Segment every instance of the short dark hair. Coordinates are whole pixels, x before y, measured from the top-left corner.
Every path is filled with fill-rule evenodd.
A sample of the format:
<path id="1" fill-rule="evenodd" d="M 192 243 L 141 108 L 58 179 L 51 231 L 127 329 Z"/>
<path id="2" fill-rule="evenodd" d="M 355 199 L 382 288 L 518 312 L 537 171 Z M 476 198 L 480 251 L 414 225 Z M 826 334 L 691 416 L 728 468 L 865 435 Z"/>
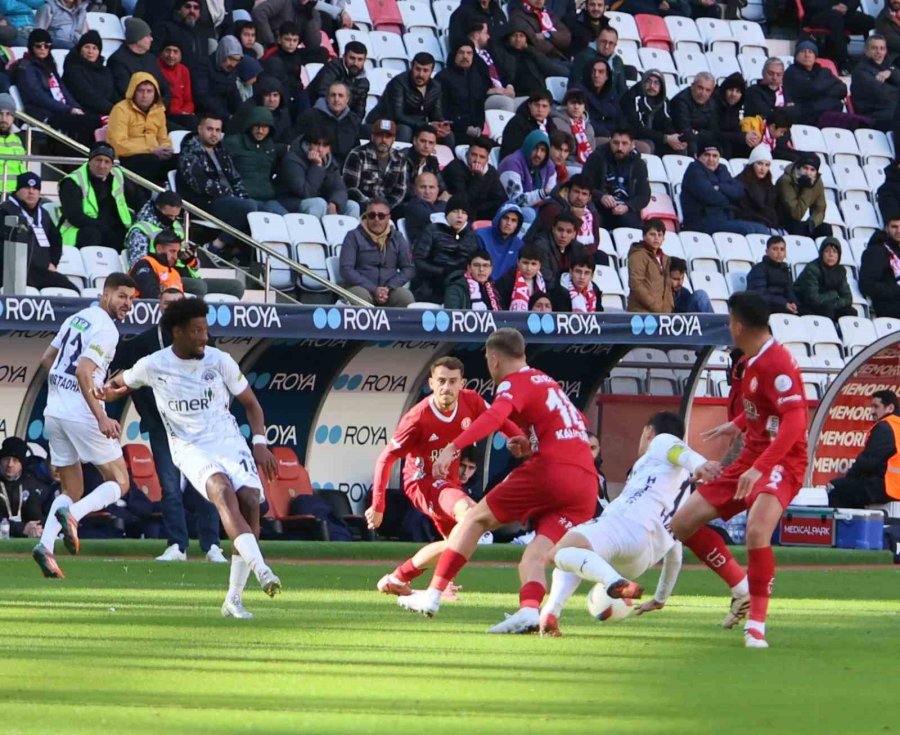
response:
<path id="1" fill-rule="evenodd" d="M 561 222 L 572 224 L 577 231 L 581 226 L 582 222 L 575 214 L 569 211 L 561 211 L 553 220 L 553 225 L 554 227 Z"/>
<path id="2" fill-rule="evenodd" d="M 563 100 L 563 104 L 567 104 L 568 102 L 573 101 L 577 103 L 586 104 L 586 98 L 583 90 L 577 88 L 567 89 Z"/>
<path id="3" fill-rule="evenodd" d="M 792 120 L 785 107 L 777 107 L 767 116 L 765 121 L 767 125 L 774 125 L 779 128 L 785 128 L 790 129 L 792 126 Z"/>
<path id="4" fill-rule="evenodd" d="M 881 390 L 873 393 L 872 396 L 873 399 L 878 398 L 884 406 L 891 406 L 893 411 L 897 413 L 898 405 L 898 397 L 892 390 Z"/>
<path id="5" fill-rule="evenodd" d="M 608 31 L 614 33 L 618 40 L 619 35 L 616 28 L 610 24 L 611 25 L 602 26 L 597 30 L 596 36 L 599 36 L 601 32 Z"/>
<path id="6" fill-rule="evenodd" d="M 205 120 L 217 120 L 224 123 L 224 117 L 217 112 L 209 108 L 205 108 L 200 111 L 198 117 L 198 123 L 201 123 Z"/>
<path id="7" fill-rule="evenodd" d="M 309 144 L 316 143 L 327 145 L 330 147 L 334 147 L 334 136 L 331 130 L 322 125 L 312 125 L 303 135 L 303 141 Z"/>
<path id="8" fill-rule="evenodd" d="M 669 256 L 669 273 L 676 272 L 687 274 L 687 264 L 686 260 L 676 256 Z"/>
<path id="9" fill-rule="evenodd" d="M 465 373 L 463 361 L 453 356 L 448 355 L 438 359 L 430 366 L 430 374 L 433 374 L 436 368 L 443 367 L 452 370 L 459 371 L 463 377 Z"/>
<path id="10" fill-rule="evenodd" d="M 625 136 L 633 140 L 634 140 L 635 136 L 634 131 L 630 127 L 626 125 L 622 125 L 614 129 L 611 134 L 611 138 L 618 135 L 621 136 Z"/>
<path id="11" fill-rule="evenodd" d="M 465 37 L 471 36 L 474 33 L 480 32 L 483 27 L 488 24 L 485 20 L 481 20 L 474 18 L 469 18 L 465 25 Z"/>
<path id="12" fill-rule="evenodd" d="M 171 333 L 177 327 L 182 328 L 195 318 L 206 318 L 208 308 L 204 300 L 200 298 L 185 298 L 170 305 L 161 316 L 160 325 L 163 330 Z"/>
<path id="13" fill-rule="evenodd" d="M 435 58 L 431 53 L 424 51 L 416 53 L 412 60 L 412 65 L 429 66 L 435 66 Z"/>
<path id="14" fill-rule="evenodd" d="M 366 45 L 359 41 L 350 41 L 345 45 L 344 50 L 344 54 L 350 53 L 368 55 L 368 51 Z"/>
<path id="15" fill-rule="evenodd" d="M 537 261 L 543 263 L 543 249 L 536 243 L 533 241 L 524 244 L 520 250 L 517 259 L 520 260 L 524 259 Z"/>
<path id="16" fill-rule="evenodd" d="M 128 274 L 121 272 L 115 272 L 108 275 L 104 283 L 103 290 L 111 290 L 122 287 L 136 288 L 136 284 L 133 278 Z"/>
<path id="17" fill-rule="evenodd" d="M 530 312 L 538 300 L 545 298 L 551 301 L 551 307 L 552 305 L 552 301 L 546 292 L 539 291 L 535 291 L 529 299 L 528 304 L 528 308 Z"/>
<path id="18" fill-rule="evenodd" d="M 574 137 L 568 131 L 557 129 L 550 133 L 549 137 L 551 146 L 558 148 L 565 144 L 567 145 L 570 151 L 574 150 L 576 145 Z"/>
<path id="19" fill-rule="evenodd" d="M 786 244 L 786 241 L 784 237 L 780 235 L 771 235 L 766 241 L 766 251 L 772 245 L 777 243 L 782 242 Z"/>
<path id="20" fill-rule="evenodd" d="M 295 35 L 302 39 L 301 29 L 298 24 L 289 21 L 282 24 L 278 29 L 277 36 L 291 35 Z"/>
<path id="21" fill-rule="evenodd" d="M 763 296 L 758 293 L 749 291 L 741 291 L 731 295 L 728 300 L 728 309 L 731 316 L 746 327 L 753 329 L 768 329 L 768 322 L 770 314 L 770 309 Z"/>
<path id="22" fill-rule="evenodd" d="M 497 352 L 506 357 L 513 358 L 524 358 L 525 354 L 525 341 L 523 336 L 518 330 L 510 328 L 500 328 L 490 334 L 486 341 L 485 348 L 491 351 Z"/>
<path id="23" fill-rule="evenodd" d="M 483 149 L 489 153 L 494 146 L 494 144 L 492 140 L 484 136 L 480 136 L 470 141 L 469 148 L 478 147 Z"/>
<path id="24" fill-rule="evenodd" d="M 468 258 L 466 262 L 468 266 L 476 259 L 481 259 L 486 260 L 493 263 L 492 258 L 489 252 L 485 249 L 481 249 L 472 253 Z"/>
<path id="25" fill-rule="evenodd" d="M 642 223 L 641 231 L 644 235 L 650 231 L 656 231 L 665 233 L 666 229 L 665 224 L 660 218 L 650 218 Z"/>
<path id="26" fill-rule="evenodd" d="M 390 204 L 388 200 L 383 197 L 377 196 L 373 196 L 366 201 L 363 207 L 363 211 L 367 211 L 371 206 L 376 205 L 382 205 L 386 207 L 390 210 Z"/>
<path id="27" fill-rule="evenodd" d="M 546 89 L 541 89 L 543 90 L 538 90 L 529 95 L 528 100 L 527 100 L 529 104 L 534 102 L 541 101 L 547 101 L 552 105 L 553 101 L 553 97 L 550 91 Z"/>
<path id="28" fill-rule="evenodd" d="M 646 425 L 652 428 L 657 436 L 663 434 L 669 434 L 675 436 L 680 439 L 684 438 L 685 429 L 683 420 L 677 414 L 666 411 L 662 411 L 652 415 Z"/>
<path id="29" fill-rule="evenodd" d="M 572 257 L 569 261 L 569 271 L 572 271 L 577 266 L 588 267 L 592 272 L 595 271 L 596 263 L 591 255 L 585 252 L 586 253 L 580 253 Z"/>
<path id="30" fill-rule="evenodd" d="M 166 294 L 178 294 L 183 296 L 185 294 L 182 290 L 175 287 L 168 287 L 161 291 L 160 296 L 161 297 Z"/>
<path id="31" fill-rule="evenodd" d="M 568 185 L 569 189 L 576 187 L 583 190 L 591 191 L 593 190 L 591 179 L 586 175 L 582 173 L 579 173 L 572 176 L 568 181 Z"/>
<path id="32" fill-rule="evenodd" d="M 428 124 L 418 126 L 414 129 L 412 137 L 413 139 L 417 138 L 420 134 L 425 133 L 429 133 L 437 137 L 437 131 L 432 125 Z"/>

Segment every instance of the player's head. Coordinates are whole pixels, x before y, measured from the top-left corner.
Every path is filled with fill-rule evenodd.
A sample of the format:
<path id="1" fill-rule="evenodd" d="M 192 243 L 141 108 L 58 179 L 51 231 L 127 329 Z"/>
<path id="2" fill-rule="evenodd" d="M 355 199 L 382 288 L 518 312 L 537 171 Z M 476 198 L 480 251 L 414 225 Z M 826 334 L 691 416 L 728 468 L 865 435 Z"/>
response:
<path id="1" fill-rule="evenodd" d="M 648 421 L 643 430 L 640 438 L 639 447 L 639 455 L 643 455 L 647 450 L 651 441 L 657 436 L 664 434 L 670 434 L 680 439 L 684 438 L 685 429 L 683 421 L 678 415 L 671 412 L 664 411 L 653 414 Z"/>
<path id="2" fill-rule="evenodd" d="M 136 289 L 136 285 L 133 279 L 127 273 L 115 272 L 107 276 L 100 299 L 100 305 L 108 314 L 113 319 L 123 320 L 131 309 Z"/>
<path id="3" fill-rule="evenodd" d="M 177 356 L 183 359 L 201 359 L 204 354 L 205 347 L 208 342 L 207 306 L 203 300 L 198 298 L 184 298 L 169 305 L 163 314 L 160 323 L 163 330 L 171 333 L 173 342 L 173 350 Z"/>
<path id="4" fill-rule="evenodd" d="M 495 383 L 499 384 L 504 377 L 525 364 L 525 340 L 520 332 L 511 328 L 501 328 L 492 333 L 486 341 L 486 358 L 488 369 Z"/>
<path id="5" fill-rule="evenodd" d="M 890 390 L 881 390 L 872 394 L 871 402 L 871 406 L 876 421 L 879 421 L 888 415 L 898 413 L 898 399 L 896 394 Z"/>
<path id="6" fill-rule="evenodd" d="M 460 484 L 464 485 L 471 481 L 477 470 L 477 462 L 474 447 L 469 446 L 462 451 L 459 460 L 459 480 Z"/>
<path id="7" fill-rule="evenodd" d="M 587 435 L 591 453 L 595 460 L 600 454 L 600 443 L 599 436 L 594 432 L 587 432 Z"/>
<path id="8" fill-rule="evenodd" d="M 768 335 L 770 310 L 765 300 L 759 293 L 747 291 L 735 292 L 728 300 L 728 306 L 730 318 L 729 325 L 734 345 L 746 352 L 751 347 L 753 342 L 764 336 Z"/>
<path id="9" fill-rule="evenodd" d="M 428 381 L 429 386 L 433 392 L 433 399 L 437 407 L 444 412 L 450 412 L 456 404 L 460 393 L 464 385 L 464 367 L 462 362 L 457 358 L 450 356 L 446 356 L 439 359 L 432 364 Z"/>
<path id="10" fill-rule="evenodd" d="M 162 291 L 159 298 L 159 304 L 160 312 L 164 313 L 171 304 L 185 298 L 183 291 L 174 287 L 169 287 Z"/>

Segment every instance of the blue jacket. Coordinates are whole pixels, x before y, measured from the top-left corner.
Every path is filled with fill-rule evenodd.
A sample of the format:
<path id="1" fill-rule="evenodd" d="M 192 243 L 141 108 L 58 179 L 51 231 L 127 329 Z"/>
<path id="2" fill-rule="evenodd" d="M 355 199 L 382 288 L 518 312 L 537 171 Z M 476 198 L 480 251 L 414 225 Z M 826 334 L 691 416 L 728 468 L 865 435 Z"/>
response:
<path id="1" fill-rule="evenodd" d="M 35 11 L 39 9 L 45 4 L 45 0 L 0 0 L 0 16 L 4 17 L 11 25 L 17 28 L 22 28 L 34 25 L 35 15 Z"/>
<path id="2" fill-rule="evenodd" d="M 683 179 L 681 197 L 685 230 L 705 231 L 705 224 L 707 220 L 715 218 L 733 218 L 735 206 L 744 194 L 743 184 L 733 178 L 724 164 L 720 164 L 714 173 L 699 161 L 695 161 L 688 166 Z"/>
<path id="3" fill-rule="evenodd" d="M 52 115 L 67 113 L 78 105 L 75 98 L 63 83 L 60 74 L 54 72 L 61 91 L 66 100 L 65 104 L 55 99 L 51 93 L 49 83 L 51 73 L 46 65 L 27 57 L 16 64 L 15 82 L 21 94 L 26 112 L 42 121 L 47 121 Z"/>
<path id="4" fill-rule="evenodd" d="M 518 235 L 523 223 L 523 216 L 521 208 L 510 201 L 501 206 L 494 217 L 490 228 L 483 228 L 476 231 L 476 236 L 486 251 L 490 254 L 493 266 L 492 273 L 492 279 L 496 281 L 509 270 L 515 267 L 523 241 Z M 510 210 L 519 214 L 519 224 L 513 235 L 507 238 L 503 238 L 499 229 L 499 224 L 502 217 Z"/>

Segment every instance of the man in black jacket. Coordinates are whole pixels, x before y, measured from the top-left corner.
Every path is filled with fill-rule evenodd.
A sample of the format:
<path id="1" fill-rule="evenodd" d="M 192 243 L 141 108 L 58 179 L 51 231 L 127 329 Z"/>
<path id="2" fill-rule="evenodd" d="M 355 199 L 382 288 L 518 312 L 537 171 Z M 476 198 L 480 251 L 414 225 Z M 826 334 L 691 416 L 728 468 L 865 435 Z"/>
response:
<path id="1" fill-rule="evenodd" d="M 378 103 L 369 114 L 366 120 L 370 123 L 383 118 L 394 120 L 397 125 L 397 140 L 404 142 L 411 142 L 414 128 L 424 125 L 432 125 L 437 132 L 440 143 L 453 147 L 454 143 L 451 124 L 446 118 L 443 108 L 441 86 L 433 77 L 435 58 L 429 52 L 419 52 L 413 57 L 410 70 L 391 79 Z"/>
<path id="2" fill-rule="evenodd" d="M 762 116 L 766 120 L 776 107 L 793 107 L 792 103 L 786 96 L 783 85 L 785 68 L 784 63 L 779 57 L 769 57 L 764 64 L 762 71 L 762 78 L 748 88 L 744 98 L 744 117 Z"/>
<path id="3" fill-rule="evenodd" d="M 407 192 L 407 201 L 414 195 L 412 184 L 421 173 L 432 173 L 441 180 L 439 161 L 434 153 L 437 143 L 437 132 L 432 126 L 426 125 L 417 128 L 413 135 L 412 146 L 404 150 L 403 155 L 407 168 L 407 180 L 409 184 Z"/>
<path id="4" fill-rule="evenodd" d="M 406 234 L 409 242 L 414 244 L 425 229 L 431 222 L 431 216 L 445 211 L 446 202 L 439 199 L 440 187 L 437 175 L 429 172 L 420 173 L 414 180 L 413 196 L 404 203 L 400 211 L 400 216 L 405 220 Z"/>
<path id="5" fill-rule="evenodd" d="M 325 97 L 318 99 L 312 109 L 305 111 L 298 120 L 296 130 L 302 132 L 312 127 L 328 129 L 334 142 L 332 153 L 339 168 L 341 168 L 350 152 L 359 144 L 361 123 L 362 118 L 350 109 L 351 89 L 347 82 L 335 81 L 328 86 Z"/>
<path id="6" fill-rule="evenodd" d="M 837 508 L 863 508 L 868 505 L 886 503 L 893 499 L 886 494 L 885 480 L 888 469 L 888 463 L 898 452 L 897 433 L 900 428 L 900 417 L 898 417 L 898 398 L 891 390 L 881 390 L 872 394 L 871 406 L 876 422 L 869 432 L 865 447 L 843 478 L 835 478 L 828 486 L 829 506 Z"/>
<path id="7" fill-rule="evenodd" d="M 4 440 L 0 449 L 0 519 L 8 520 L 10 527 L 10 536 L 35 538 L 40 536 L 43 530 L 42 524 L 43 514 L 42 506 L 44 499 L 50 494 L 50 489 L 24 470 L 28 451 L 27 443 L 19 437 L 11 436 Z"/>
<path id="8" fill-rule="evenodd" d="M 169 545 L 157 561 L 185 561 L 189 540 L 185 511 L 185 499 L 189 502 L 197 516 L 197 527 L 201 547 L 206 553 L 207 561 L 222 563 L 227 562 L 219 545 L 219 517 L 214 505 L 203 498 L 190 486 L 182 494 L 180 473 L 172 460 L 167 436 L 151 388 L 143 388 L 132 392 L 132 401 L 141 418 L 140 431 L 149 433 L 149 441 L 162 491 L 162 514 Z M 110 373 L 131 368 L 139 359 L 171 345 L 172 335 L 155 325 L 133 339 L 121 343 L 110 368 Z M 176 289 L 168 289 L 159 295 L 161 315 L 171 303 L 184 298 L 184 294 Z"/>
<path id="9" fill-rule="evenodd" d="M 190 71 L 193 78 L 204 72 L 209 52 L 209 42 L 216 37 L 215 28 L 200 21 L 200 0 L 175 0 L 173 14 L 168 19 L 158 22 L 153 29 L 151 52 L 158 57 L 167 46 L 174 43 L 182 50 L 182 62 Z"/>
<path id="10" fill-rule="evenodd" d="M 623 128 L 614 131 L 609 142 L 592 153 L 587 160 L 582 173 L 589 181 L 592 188 L 594 202 L 603 219 L 603 227 L 610 230 L 619 227 L 639 228 L 641 224 L 641 212 L 649 203 L 651 194 L 646 164 L 635 149 L 633 135 L 629 129 Z"/>
<path id="11" fill-rule="evenodd" d="M 877 317 L 885 317 L 900 318 L 900 212 L 894 212 L 889 215 L 884 232 L 876 232 L 871 238 L 861 257 L 859 276 L 860 290 L 870 301 Z"/>
<path id="12" fill-rule="evenodd" d="M 785 95 L 794 105 L 795 118 L 798 123 L 809 125 L 817 125 L 820 118 L 825 112 L 842 112 L 843 102 L 848 92 L 846 85 L 829 70 L 817 63 L 818 49 L 812 41 L 802 41 L 795 47 L 795 62 L 785 71 L 784 80 Z"/>
<path id="13" fill-rule="evenodd" d="M 171 99 L 171 94 L 168 82 L 158 66 L 157 56 L 149 52 L 153 39 L 149 25 L 139 17 L 131 17 L 125 23 L 125 43 L 112 54 L 106 62 L 113 76 L 117 99 L 124 99 L 131 78 L 134 73 L 141 71 L 152 74 L 157 80 L 164 103 L 168 109 Z"/>
<path id="14" fill-rule="evenodd" d="M 552 95 L 548 90 L 544 89 L 530 95 L 527 101 L 522 103 L 511 120 L 507 124 L 503 131 L 500 155 L 501 160 L 507 156 L 519 150 L 528 134 L 537 129 L 541 129 L 549 135 L 557 129 L 555 124 L 550 118 L 553 100 Z"/>
<path id="15" fill-rule="evenodd" d="M 323 66 L 308 86 L 307 91 L 310 102 L 314 104 L 318 99 L 325 96 L 331 84 L 337 81 L 344 82 L 351 90 L 350 109 L 362 119 L 365 115 L 367 98 L 369 92 L 370 84 L 365 72 L 365 64 L 367 56 L 367 47 L 359 41 L 351 41 L 346 44 L 342 58 L 333 60 Z"/>
<path id="16" fill-rule="evenodd" d="M 852 76 L 851 84 L 854 107 L 857 113 L 871 118 L 878 129 L 885 131 L 891 129 L 900 95 L 900 70 L 888 63 L 888 51 L 885 37 L 878 35 L 872 35 L 866 40 L 865 57 L 857 64 Z"/>
<path id="17" fill-rule="evenodd" d="M 805 0 L 804 5 L 806 12 L 803 22 L 804 26 L 827 29 L 825 55 L 833 60 L 842 75 L 848 75 L 848 43 L 845 31 L 852 34 L 866 36 L 875 25 L 875 19 L 860 10 L 860 0 L 842 0 L 836 4 L 833 0 Z"/>
<path id="18" fill-rule="evenodd" d="M 454 47 L 467 36 L 467 28 L 472 20 L 478 20 L 487 23 L 491 37 L 498 38 L 500 30 L 508 24 L 507 18 L 497 0 L 463 0 L 450 17 L 449 28 L 449 45 Z"/>
<path id="19" fill-rule="evenodd" d="M 446 166 L 442 172 L 447 192 L 451 195 L 460 196 L 466 201 L 473 220 L 492 220 L 494 215 L 507 198 L 506 193 L 500 181 L 496 168 L 489 163 L 489 155 L 492 144 L 483 137 L 471 143 L 464 162 L 457 159 Z"/>
<path id="20" fill-rule="evenodd" d="M 708 72 L 699 72 L 690 86 L 675 95 L 670 106 L 672 121 L 676 133 L 689 143 L 691 155 L 696 154 L 697 139 L 700 135 L 720 137 L 718 108 L 713 97 L 716 87 L 715 77 Z"/>

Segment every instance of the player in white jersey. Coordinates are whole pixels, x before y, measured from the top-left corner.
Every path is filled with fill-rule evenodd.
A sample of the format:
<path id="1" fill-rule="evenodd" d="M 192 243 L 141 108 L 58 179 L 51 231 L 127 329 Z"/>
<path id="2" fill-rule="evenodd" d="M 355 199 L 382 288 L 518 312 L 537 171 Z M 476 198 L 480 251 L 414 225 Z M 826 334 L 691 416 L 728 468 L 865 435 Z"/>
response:
<path id="1" fill-rule="evenodd" d="M 691 477 L 704 480 L 714 479 L 722 470 L 718 462 L 711 462 L 687 447 L 683 440 L 684 424 L 678 416 L 668 411 L 652 415 L 643 430 L 639 444 L 639 458 L 632 469 L 622 493 L 606 508 L 601 516 L 571 529 L 550 553 L 556 566 L 549 595 L 540 615 L 540 632 L 546 636 L 560 636 L 558 621 L 563 607 L 583 579 L 604 584 L 610 597 L 640 599 L 644 589 L 630 579 L 638 577 L 662 558 L 662 573 L 653 599 L 640 606 L 638 614 L 663 608 L 673 589 L 681 566 L 682 548 L 671 533 L 671 519 L 688 490 Z"/>
<path id="2" fill-rule="evenodd" d="M 221 609 L 225 617 L 253 618 L 242 604 L 242 592 L 252 570 L 265 593 L 272 597 L 281 590 L 281 582 L 265 562 L 258 545 L 260 518 L 259 507 L 263 497 L 262 484 L 256 468 L 258 463 L 273 480 L 277 467 L 275 458 L 266 446 L 264 414 L 256 396 L 233 358 L 225 352 L 208 346 L 207 305 L 200 299 L 184 299 L 170 305 L 162 316 L 161 327 L 172 335 L 171 346 L 142 358 L 131 368 L 115 376 L 101 391 L 105 397 L 122 396 L 130 390 L 150 386 L 166 430 L 173 460 L 187 481 L 216 506 L 225 529 L 234 546 L 229 589 Z M 253 434 L 251 453 L 229 408 L 232 395 L 243 405 Z"/>
<path id="3" fill-rule="evenodd" d="M 135 292 L 135 282 L 125 273 L 113 273 L 107 277 L 99 302 L 67 318 L 41 359 L 41 368 L 48 371 L 48 393 L 44 416 L 49 443 L 51 464 L 58 469 L 63 492 L 53 501 L 39 544 L 34 547 L 32 555 L 46 577 L 60 578 L 64 576 L 55 559 L 54 546 L 58 534 L 63 531 L 66 549 L 73 554 L 79 551 L 77 522 L 89 513 L 100 510 L 117 501 L 129 488 L 129 477 L 119 442 L 120 424 L 106 415 L 105 406 L 92 392 L 104 382 L 120 337 L 114 319 L 123 320 L 130 310 Z M 104 481 L 85 497 L 81 463 L 90 463 L 96 466 Z"/>

